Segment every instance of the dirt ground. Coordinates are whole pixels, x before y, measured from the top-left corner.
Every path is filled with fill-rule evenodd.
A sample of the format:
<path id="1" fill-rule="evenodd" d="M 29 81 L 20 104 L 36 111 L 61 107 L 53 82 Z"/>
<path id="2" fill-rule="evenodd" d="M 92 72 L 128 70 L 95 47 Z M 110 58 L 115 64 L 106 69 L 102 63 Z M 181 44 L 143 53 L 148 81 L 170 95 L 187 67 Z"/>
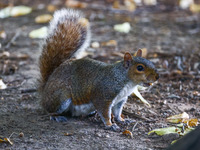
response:
<path id="1" fill-rule="evenodd" d="M 31 14 L 25 16 L 0 19 L 0 30 L 5 30 L 7 37 L 0 40 L 1 45 L 0 50 L 0 76 L 9 88 L 0 91 L 0 138 L 9 137 L 13 132 L 17 133 L 10 137 L 14 144 L 0 143 L 0 149 L 84 149 L 125 149 L 148 150 L 165 149 L 175 139 L 180 138 L 177 134 L 162 136 L 154 135 L 146 135 L 150 130 L 163 127 L 172 126 L 165 121 L 168 116 L 186 112 L 192 117 L 199 119 L 200 115 L 200 37 L 200 16 L 187 11 L 174 9 L 170 10 L 166 9 L 162 10 L 158 8 L 139 9 L 133 13 L 125 11 L 117 11 L 101 5 L 98 7 L 91 7 L 82 10 L 91 23 L 92 38 L 92 42 L 98 42 L 102 45 L 98 48 L 89 47 L 88 50 L 89 57 L 109 63 L 122 59 L 123 53 L 126 51 L 133 53 L 140 48 L 147 48 L 147 58 L 154 62 L 159 71 L 160 77 L 159 82 L 142 94 L 152 106 L 151 108 L 145 107 L 138 99 L 133 96 L 130 97 L 123 113 L 126 118 L 131 118 L 134 122 L 128 126 L 120 125 L 123 130 L 127 129 L 132 131 L 133 138 L 123 135 L 122 132 L 115 132 L 104 129 L 104 126 L 97 115 L 84 118 L 69 118 L 68 122 L 62 123 L 53 122 L 49 120 L 49 116 L 44 112 L 39 104 L 39 99 L 36 90 L 37 80 L 39 76 L 38 62 L 38 58 L 41 52 L 40 45 L 43 39 L 30 39 L 27 34 L 34 29 L 47 25 L 34 23 L 34 18 L 39 15 L 50 12 L 45 9 L 39 9 L 35 3 L 34 7 L 36 7 Z M 127 34 L 114 31 L 113 26 L 125 22 L 130 22 L 131 26 L 131 31 Z M 104 42 L 115 40 L 118 44 L 111 46 L 106 46 Z M 10 52 L 10 57 L 2 56 L 3 51 Z M 25 135 L 22 137 L 17 136 L 21 131 Z"/>

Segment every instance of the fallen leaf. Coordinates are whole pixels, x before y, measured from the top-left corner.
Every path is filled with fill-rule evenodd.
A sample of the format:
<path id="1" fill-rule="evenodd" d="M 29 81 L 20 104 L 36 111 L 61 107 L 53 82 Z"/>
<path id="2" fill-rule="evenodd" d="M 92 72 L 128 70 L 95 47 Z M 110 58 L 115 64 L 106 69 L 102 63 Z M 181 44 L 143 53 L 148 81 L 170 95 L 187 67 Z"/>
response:
<path id="1" fill-rule="evenodd" d="M 121 3 L 117 0 L 115 0 L 113 3 L 112 7 L 116 9 L 124 10 L 133 11 L 136 9 L 136 6 L 134 1 L 132 0 L 124 0 L 123 3 L 124 4 L 119 4 Z"/>
<path id="2" fill-rule="evenodd" d="M 66 0 L 65 4 L 67 7 L 74 8 L 86 8 L 87 7 L 87 3 L 77 1 L 73 0 Z"/>
<path id="3" fill-rule="evenodd" d="M 136 85 L 133 90 L 133 92 L 143 103 L 148 105 L 150 108 L 151 106 L 142 96 L 139 92 L 138 89 L 138 85 Z M 140 85 L 139 88 L 141 88 Z"/>
<path id="4" fill-rule="evenodd" d="M 120 4 L 118 0 L 115 0 L 113 3 L 112 7 L 116 9 L 119 9 L 120 8 Z"/>
<path id="5" fill-rule="evenodd" d="M 168 117 L 167 120 L 168 122 L 173 123 L 179 123 L 186 119 L 189 119 L 189 115 L 185 112 L 181 113 L 183 114 L 180 114 Z"/>
<path id="6" fill-rule="evenodd" d="M 124 0 L 124 4 L 127 10 L 132 11 L 134 11 L 136 8 L 135 2 L 132 0 Z"/>
<path id="7" fill-rule="evenodd" d="M 6 142 L 2 139 L 0 139 L 0 143 Z"/>
<path id="8" fill-rule="evenodd" d="M 114 30 L 120 32 L 125 33 L 129 33 L 131 29 L 130 23 L 128 22 L 124 22 L 126 23 L 114 25 Z"/>
<path id="9" fill-rule="evenodd" d="M 104 46 L 117 46 L 117 41 L 113 40 L 110 40 L 106 42 L 102 42 L 101 45 Z"/>
<path id="10" fill-rule="evenodd" d="M 199 96 L 200 96 L 200 92 L 196 91 L 191 92 L 194 94 L 192 95 Z"/>
<path id="11" fill-rule="evenodd" d="M 122 133 L 122 134 L 131 138 L 133 138 L 133 136 L 132 132 L 128 130 L 124 130 Z"/>
<path id="12" fill-rule="evenodd" d="M 38 16 L 35 18 L 35 22 L 38 23 L 47 23 L 53 18 L 52 15 L 48 14 L 44 14 L 39 16 Z"/>
<path id="13" fill-rule="evenodd" d="M 5 31 L 3 30 L 1 31 L 0 32 L 0 38 L 5 39 L 6 37 L 7 36 Z"/>
<path id="14" fill-rule="evenodd" d="M 12 145 L 13 145 L 13 142 L 8 138 L 3 138 L 5 139 L 0 139 L 0 143 L 8 143 Z"/>
<path id="15" fill-rule="evenodd" d="M 195 3 L 192 1 L 194 0 L 180 0 L 179 3 L 180 8 L 185 9 L 189 8 L 191 4 Z"/>
<path id="16" fill-rule="evenodd" d="M 194 127 L 198 125 L 198 119 L 194 118 L 192 119 L 185 120 L 182 122 L 186 124 L 190 127 Z"/>
<path id="17" fill-rule="evenodd" d="M 13 142 L 8 138 L 4 138 L 5 141 L 12 145 L 13 145 Z"/>
<path id="18" fill-rule="evenodd" d="M 25 6 L 19 6 L 11 7 L 13 6 L 9 6 L 5 8 L 0 11 L 0 18 L 6 18 L 12 16 L 10 17 L 15 17 L 24 15 L 28 14 L 32 12 L 32 8 Z"/>
<path id="19" fill-rule="evenodd" d="M 47 6 L 47 10 L 50 12 L 53 12 L 58 9 L 56 7 L 55 5 L 51 5 L 51 4 Z"/>
<path id="20" fill-rule="evenodd" d="M 174 140 L 170 143 L 173 144 L 177 142 L 177 140 Z"/>
<path id="21" fill-rule="evenodd" d="M 0 53 L 0 58 L 5 58 L 10 57 L 10 53 L 7 51 L 3 51 L 5 52 Z"/>
<path id="22" fill-rule="evenodd" d="M 152 133 L 156 133 L 158 135 L 163 135 L 172 133 L 176 133 L 181 132 L 181 129 L 176 127 L 166 127 L 168 128 L 163 128 L 155 129 L 149 132 L 148 135 L 150 135 Z"/>
<path id="23" fill-rule="evenodd" d="M 1 78 L 0 81 L 0 89 L 6 89 L 7 87 L 7 86 L 2 80 Z"/>
<path id="24" fill-rule="evenodd" d="M 124 54 L 120 52 L 115 51 L 111 54 L 114 56 L 118 56 L 123 58 L 124 56 Z"/>
<path id="25" fill-rule="evenodd" d="M 65 136 L 70 136 L 74 134 L 71 133 L 64 133 Z"/>
<path id="26" fill-rule="evenodd" d="M 92 48 L 99 48 L 100 46 L 99 42 L 92 42 L 91 45 Z"/>
<path id="27" fill-rule="evenodd" d="M 156 5 L 157 4 L 157 0 L 143 0 L 144 4 L 147 5 Z"/>
<path id="28" fill-rule="evenodd" d="M 189 8 L 190 10 L 191 11 L 195 13 L 199 13 L 200 11 L 200 4 L 193 4 L 195 3 L 191 4 Z"/>
<path id="29" fill-rule="evenodd" d="M 45 38 L 46 37 L 48 33 L 46 32 L 48 31 L 47 27 L 43 27 L 38 29 L 37 29 L 30 32 L 29 35 L 30 38 Z"/>

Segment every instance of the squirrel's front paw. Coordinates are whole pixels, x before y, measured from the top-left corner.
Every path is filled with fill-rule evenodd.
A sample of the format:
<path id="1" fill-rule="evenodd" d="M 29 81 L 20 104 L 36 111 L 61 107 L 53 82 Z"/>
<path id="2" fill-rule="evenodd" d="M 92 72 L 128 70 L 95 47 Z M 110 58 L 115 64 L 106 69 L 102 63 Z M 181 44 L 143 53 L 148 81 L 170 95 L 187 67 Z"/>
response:
<path id="1" fill-rule="evenodd" d="M 68 119 L 64 116 L 50 116 L 50 120 L 52 120 L 58 122 L 66 122 L 67 120 Z"/>
<path id="2" fill-rule="evenodd" d="M 119 131 L 120 131 L 120 127 L 116 124 L 112 124 L 111 126 L 108 126 L 105 128 L 116 132 Z"/>

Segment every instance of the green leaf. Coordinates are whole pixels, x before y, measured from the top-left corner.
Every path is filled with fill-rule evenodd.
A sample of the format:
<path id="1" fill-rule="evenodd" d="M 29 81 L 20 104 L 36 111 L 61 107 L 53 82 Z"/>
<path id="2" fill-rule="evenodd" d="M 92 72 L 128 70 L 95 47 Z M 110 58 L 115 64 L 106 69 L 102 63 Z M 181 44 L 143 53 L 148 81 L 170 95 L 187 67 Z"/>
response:
<path id="1" fill-rule="evenodd" d="M 176 133 L 181 132 L 180 128 L 174 127 L 166 127 L 168 128 L 163 128 L 155 129 L 149 132 L 148 135 L 154 132 L 158 135 L 163 135 L 172 133 Z"/>

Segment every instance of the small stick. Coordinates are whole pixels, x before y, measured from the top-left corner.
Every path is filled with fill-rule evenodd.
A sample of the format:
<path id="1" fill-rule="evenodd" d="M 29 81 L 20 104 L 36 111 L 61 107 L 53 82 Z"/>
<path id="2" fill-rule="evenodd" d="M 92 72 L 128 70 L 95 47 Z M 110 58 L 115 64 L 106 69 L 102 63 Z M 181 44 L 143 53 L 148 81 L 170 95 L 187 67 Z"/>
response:
<path id="1" fill-rule="evenodd" d="M 133 132 L 138 123 L 138 120 L 133 127 L 132 129 L 132 133 Z"/>
<path id="2" fill-rule="evenodd" d="M 12 43 L 14 43 L 14 42 L 20 34 L 19 35 L 20 32 L 19 31 L 17 32 L 16 33 L 10 41 L 10 43 L 9 41 L 5 47 L 6 50 L 9 48 Z"/>

